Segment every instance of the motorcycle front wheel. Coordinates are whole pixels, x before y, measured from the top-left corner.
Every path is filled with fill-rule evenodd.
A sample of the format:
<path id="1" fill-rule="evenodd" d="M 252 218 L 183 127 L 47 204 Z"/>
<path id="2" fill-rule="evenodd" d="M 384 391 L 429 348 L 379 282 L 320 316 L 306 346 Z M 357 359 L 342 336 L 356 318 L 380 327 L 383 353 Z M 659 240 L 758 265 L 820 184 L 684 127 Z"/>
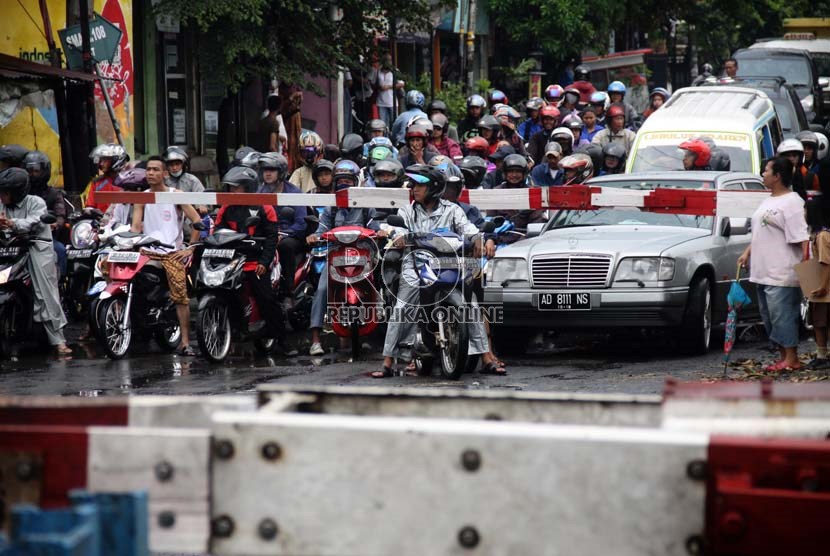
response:
<path id="1" fill-rule="evenodd" d="M 444 344 L 439 346 L 440 352 L 441 372 L 444 377 L 453 380 L 458 380 L 467 366 L 469 342 L 469 325 L 457 318 L 449 318 L 443 322 Z M 445 302 L 450 312 L 458 310 L 457 314 L 461 314 L 463 303 L 459 296 L 451 295 Z"/>
<path id="2" fill-rule="evenodd" d="M 227 356 L 230 350 L 232 334 L 228 309 L 225 302 L 217 298 L 212 298 L 197 315 L 196 324 L 197 341 L 200 349 L 207 359 L 213 362 L 222 362 Z"/>
<path id="3" fill-rule="evenodd" d="M 125 299 L 118 297 L 104 299 L 98 303 L 97 314 L 99 315 L 98 322 L 103 346 L 108 357 L 112 359 L 122 359 L 128 353 L 132 337 L 131 321 L 127 316 L 127 323 L 124 327 L 124 313 L 126 309 Z"/>

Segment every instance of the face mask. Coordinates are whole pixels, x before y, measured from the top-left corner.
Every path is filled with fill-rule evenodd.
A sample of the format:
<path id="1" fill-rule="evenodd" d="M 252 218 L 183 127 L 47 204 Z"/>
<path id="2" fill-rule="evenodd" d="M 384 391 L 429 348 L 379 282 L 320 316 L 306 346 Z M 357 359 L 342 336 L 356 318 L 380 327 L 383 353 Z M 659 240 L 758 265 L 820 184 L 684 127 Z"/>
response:
<path id="1" fill-rule="evenodd" d="M 183 170 L 179 170 L 178 172 L 170 172 L 170 175 L 176 178 L 178 178 L 183 174 Z"/>

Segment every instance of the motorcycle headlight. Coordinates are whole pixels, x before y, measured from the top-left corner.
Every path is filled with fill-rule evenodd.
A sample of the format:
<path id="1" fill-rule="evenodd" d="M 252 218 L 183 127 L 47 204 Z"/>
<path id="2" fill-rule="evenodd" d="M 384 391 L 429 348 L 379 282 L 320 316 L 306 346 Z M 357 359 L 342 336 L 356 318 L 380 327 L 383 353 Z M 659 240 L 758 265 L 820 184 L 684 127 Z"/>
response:
<path id="1" fill-rule="evenodd" d="M 0 273 L 0 284 L 4 284 L 7 283 L 11 274 L 12 268 L 11 266 L 4 268 Z"/>
<path id="2" fill-rule="evenodd" d="M 526 259 L 520 258 L 495 258 L 489 261 L 487 271 L 486 278 L 488 283 L 499 284 L 506 280 L 528 280 L 528 265 Z"/>
<path id="3" fill-rule="evenodd" d="M 244 259 L 237 259 L 226 265 L 215 269 L 208 268 L 207 261 L 203 260 L 200 267 L 200 280 L 208 287 L 217 287 L 222 285 L 226 280 L 228 275 L 233 272 L 242 264 L 244 264 Z"/>
<path id="4" fill-rule="evenodd" d="M 90 220 L 81 220 L 74 225 L 71 230 L 71 240 L 72 246 L 76 249 L 84 249 L 90 246 L 94 241 L 94 230 Z"/>
<path id="5" fill-rule="evenodd" d="M 624 258 L 620 263 L 617 269 L 614 280 L 616 282 L 644 282 L 667 281 L 672 280 L 675 270 L 675 263 L 674 259 L 662 257 L 632 257 L 630 258 Z"/>

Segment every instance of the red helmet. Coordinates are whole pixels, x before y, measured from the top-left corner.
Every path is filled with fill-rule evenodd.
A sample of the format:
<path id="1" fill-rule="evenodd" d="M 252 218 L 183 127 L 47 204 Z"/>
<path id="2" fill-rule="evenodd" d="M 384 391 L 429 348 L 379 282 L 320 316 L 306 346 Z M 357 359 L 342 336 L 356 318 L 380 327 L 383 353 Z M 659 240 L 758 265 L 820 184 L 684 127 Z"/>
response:
<path id="1" fill-rule="evenodd" d="M 545 98 L 549 101 L 556 102 L 560 100 L 564 94 L 564 89 L 560 85 L 556 84 L 552 84 L 547 87 L 544 93 Z"/>
<path id="2" fill-rule="evenodd" d="M 610 119 L 619 116 L 625 116 L 625 110 L 620 105 L 614 104 L 606 111 L 606 115 L 608 119 Z"/>
<path id="3" fill-rule="evenodd" d="M 489 144 L 487 140 L 480 136 L 476 136 L 471 138 L 466 141 L 465 146 L 467 152 L 479 152 L 488 153 L 489 149 Z"/>
<path id="4" fill-rule="evenodd" d="M 541 118 L 547 117 L 551 117 L 557 120 L 560 116 L 560 112 L 557 107 L 552 105 L 548 105 L 541 108 L 540 113 Z"/>
<path id="5" fill-rule="evenodd" d="M 711 157 L 711 150 L 708 144 L 702 140 L 698 139 L 692 139 L 681 143 L 678 148 L 689 151 L 695 155 L 694 167 L 699 168 L 703 168 L 707 167 Z"/>

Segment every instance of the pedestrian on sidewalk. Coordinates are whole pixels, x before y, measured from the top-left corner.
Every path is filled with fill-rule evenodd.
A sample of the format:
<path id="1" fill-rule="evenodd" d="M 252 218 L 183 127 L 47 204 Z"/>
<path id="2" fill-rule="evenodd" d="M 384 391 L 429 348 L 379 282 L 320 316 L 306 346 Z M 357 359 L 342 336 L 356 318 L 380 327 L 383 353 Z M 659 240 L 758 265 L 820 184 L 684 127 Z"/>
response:
<path id="1" fill-rule="evenodd" d="M 776 372 L 797 370 L 801 368 L 797 352 L 799 339 L 801 292 L 794 266 L 807 257 L 809 235 L 804 213 L 804 200 L 790 189 L 793 176 L 793 164 L 787 158 L 780 156 L 767 162 L 763 175 L 763 185 L 771 191 L 771 196 L 762 202 L 752 217 L 752 238 L 750 244 L 738 259 L 738 265 L 745 266 L 750 262 L 750 281 L 756 284 L 760 311 L 770 341 L 779 347 L 780 360 L 764 369 L 768 372 Z"/>

